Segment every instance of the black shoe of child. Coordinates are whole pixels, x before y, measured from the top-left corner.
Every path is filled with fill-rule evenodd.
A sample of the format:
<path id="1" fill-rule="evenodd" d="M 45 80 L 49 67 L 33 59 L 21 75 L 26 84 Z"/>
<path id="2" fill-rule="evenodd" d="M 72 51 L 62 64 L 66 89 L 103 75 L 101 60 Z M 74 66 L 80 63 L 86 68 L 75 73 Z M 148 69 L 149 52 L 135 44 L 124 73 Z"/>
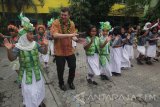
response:
<path id="1" fill-rule="evenodd" d="M 110 80 L 106 75 L 104 76 L 105 80 Z"/>
<path id="2" fill-rule="evenodd" d="M 19 84 L 19 89 L 21 89 L 21 84 Z"/>
<path id="3" fill-rule="evenodd" d="M 137 64 L 140 65 L 145 65 L 139 60 L 137 60 Z"/>
<path id="4" fill-rule="evenodd" d="M 119 73 L 113 72 L 111 73 L 115 76 L 121 76 L 121 74 Z"/>
<path id="5" fill-rule="evenodd" d="M 42 102 L 39 107 L 46 107 L 46 105 Z"/>
<path id="6" fill-rule="evenodd" d="M 101 76 L 101 80 L 109 80 L 109 78 L 105 75 L 99 75 Z"/>
<path id="7" fill-rule="evenodd" d="M 146 57 L 145 56 L 144 61 L 148 61 L 148 58 Z"/>
<path id="8" fill-rule="evenodd" d="M 131 63 L 131 67 L 135 67 L 132 65 Z"/>
<path id="9" fill-rule="evenodd" d="M 147 61 L 146 64 L 150 65 L 154 64 L 150 61 Z"/>
<path id="10" fill-rule="evenodd" d="M 105 76 L 104 78 L 105 75 L 100 75 L 101 79 L 101 80 L 105 80 Z"/>
<path id="11" fill-rule="evenodd" d="M 126 68 L 125 67 L 121 67 L 121 70 L 126 70 Z"/>
<path id="12" fill-rule="evenodd" d="M 92 80 L 91 79 L 87 79 L 87 77 L 86 77 L 88 84 L 92 84 Z"/>
<path id="13" fill-rule="evenodd" d="M 156 61 L 158 62 L 160 61 L 156 58 L 152 58 Z"/>
<path id="14" fill-rule="evenodd" d="M 98 85 L 98 83 L 94 81 L 92 81 L 93 86 L 94 85 Z"/>
<path id="15" fill-rule="evenodd" d="M 76 55 L 79 56 L 79 53 L 77 51 Z"/>

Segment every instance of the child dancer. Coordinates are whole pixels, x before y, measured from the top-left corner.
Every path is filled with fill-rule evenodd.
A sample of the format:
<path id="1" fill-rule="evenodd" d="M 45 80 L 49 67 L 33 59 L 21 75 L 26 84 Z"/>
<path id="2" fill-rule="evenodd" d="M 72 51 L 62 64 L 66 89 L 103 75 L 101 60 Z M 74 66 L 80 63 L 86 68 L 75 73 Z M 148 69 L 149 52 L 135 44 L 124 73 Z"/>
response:
<path id="1" fill-rule="evenodd" d="M 123 45 L 121 35 L 121 28 L 119 27 L 115 27 L 113 31 L 113 39 L 111 53 L 111 71 L 113 75 L 117 76 L 121 76 L 121 67 L 122 53 L 122 49 L 121 49 Z"/>
<path id="2" fill-rule="evenodd" d="M 72 40 L 72 46 L 74 49 L 76 55 L 79 56 L 78 50 L 77 49 L 77 45 L 76 41 Z M 76 27 L 75 25 L 76 31 L 77 34 L 78 32 L 77 25 Z"/>
<path id="3" fill-rule="evenodd" d="M 121 69 L 125 69 L 130 67 L 131 65 L 130 66 L 129 56 L 127 50 L 124 48 L 130 37 L 130 34 L 127 33 L 125 27 L 121 27 L 121 40 L 123 41 L 121 41 L 123 45 L 121 47 Z"/>
<path id="4" fill-rule="evenodd" d="M 47 36 L 45 30 L 47 29 L 45 27 L 44 25 L 38 25 L 36 29 L 37 29 L 37 36 L 35 38 L 36 41 L 38 42 L 39 44 L 42 45 L 42 40 L 43 40 L 43 38 L 48 38 L 46 36 Z M 45 68 L 48 68 L 48 62 L 49 62 L 49 51 L 48 52 L 45 56 L 44 54 L 40 54 L 40 61 L 42 62 L 42 61 L 45 63 Z M 48 49 L 48 50 L 50 50 Z"/>
<path id="5" fill-rule="evenodd" d="M 133 44 L 135 33 L 133 32 L 133 28 L 130 26 L 128 30 L 128 34 L 129 36 L 127 42 L 124 47 L 126 50 L 128 54 L 130 62 L 133 58 L 134 60 L 134 55 Z M 132 63 L 131 66 L 132 67 L 133 67 Z"/>
<path id="6" fill-rule="evenodd" d="M 44 100 L 45 94 L 45 86 L 41 71 L 42 71 L 40 66 L 39 61 L 38 51 L 44 53 L 42 54 L 46 54 L 47 53 L 48 41 L 45 39 L 43 39 L 43 48 L 36 43 L 33 39 L 33 31 L 34 29 L 33 24 L 31 24 L 29 19 L 21 14 L 20 17 L 22 24 L 24 28 L 23 28 L 19 31 L 20 37 L 18 41 L 18 43 L 16 43 L 14 48 L 12 48 L 12 44 L 6 39 L 4 40 L 4 44 L 7 49 L 8 55 L 8 59 L 11 61 L 15 60 L 18 56 L 19 58 L 20 64 L 19 79 L 21 81 L 23 100 L 24 105 L 25 103 L 25 107 L 39 107 L 45 107 L 45 105 L 43 102 L 43 106 L 42 105 L 42 101 Z"/>
<path id="7" fill-rule="evenodd" d="M 109 22 L 100 22 L 102 32 L 102 36 L 100 38 L 100 65 L 101 75 L 100 75 L 102 80 L 109 80 L 109 77 L 112 76 L 110 65 L 109 60 L 110 62 L 110 44 L 111 36 L 109 36 L 109 30 L 111 30 L 111 26 Z"/>
<path id="8" fill-rule="evenodd" d="M 7 39 L 8 37 L 11 44 L 12 42 L 12 48 L 14 48 L 16 43 L 17 43 L 19 38 L 18 33 L 18 28 L 14 25 L 10 25 L 12 24 L 8 25 L 7 29 L 9 33 L 10 36 L 7 36 Z M 20 67 L 19 63 L 19 59 L 17 57 L 17 59 L 11 62 L 12 71 L 13 70 L 17 72 L 18 75 L 19 71 L 19 65 Z M 17 80 L 13 81 L 17 83 L 19 82 L 17 77 Z M 6 35 L 5 37 L 2 33 L 1 36 L 2 34 L 2 38 L 6 38 Z M 20 85 L 19 86 L 20 88 Z"/>
<path id="9" fill-rule="evenodd" d="M 100 51 L 99 47 L 100 45 L 99 41 L 99 37 L 95 36 L 97 35 L 97 30 L 95 26 L 90 26 L 90 27 L 87 34 L 89 35 L 86 37 L 86 45 L 84 47 L 86 54 L 87 62 L 89 70 L 87 78 L 87 82 L 90 84 L 98 85 L 98 83 L 97 82 L 93 80 L 93 77 L 96 75 L 100 75 L 99 62 L 99 49 Z"/>
<path id="10" fill-rule="evenodd" d="M 141 30 L 139 35 L 137 35 L 137 49 L 138 53 L 137 58 L 137 64 L 142 65 L 143 65 L 143 64 L 142 60 L 145 55 L 146 51 L 145 45 L 146 43 L 146 35 L 149 33 L 143 30 L 142 32 Z"/>
<path id="11" fill-rule="evenodd" d="M 53 55 L 53 62 L 55 62 L 54 49 L 54 40 L 50 31 L 51 29 L 52 24 L 54 20 L 54 18 L 51 18 L 47 23 L 48 28 L 47 31 L 47 39 L 49 40 L 49 44 L 48 47 L 49 45 L 49 50 L 48 50 L 50 53 L 52 57 Z"/>
<path id="12" fill-rule="evenodd" d="M 157 27 L 153 27 L 149 33 L 147 37 L 147 42 L 148 40 L 149 46 L 148 45 L 146 55 L 147 57 L 146 64 L 151 65 L 152 65 L 151 58 L 155 58 L 156 56 L 156 46 L 158 38 L 158 33 L 157 35 L 158 32 Z"/>
<path id="13" fill-rule="evenodd" d="M 12 43 L 12 48 L 14 48 L 16 43 L 17 43 L 19 38 L 18 33 L 18 28 L 16 26 L 12 25 L 8 25 L 8 27 L 7 28 L 10 35 L 11 36 L 6 36 L 2 34 L 0 34 L 3 39 L 8 38 L 9 38 L 10 43 Z M 18 75 L 19 71 L 19 65 L 20 67 L 19 63 L 19 59 L 17 57 L 17 59 L 11 62 L 12 71 L 13 70 L 17 72 Z M 18 79 L 13 82 L 19 83 L 18 78 L 16 78 Z M 20 84 L 19 87 L 21 87 Z"/>

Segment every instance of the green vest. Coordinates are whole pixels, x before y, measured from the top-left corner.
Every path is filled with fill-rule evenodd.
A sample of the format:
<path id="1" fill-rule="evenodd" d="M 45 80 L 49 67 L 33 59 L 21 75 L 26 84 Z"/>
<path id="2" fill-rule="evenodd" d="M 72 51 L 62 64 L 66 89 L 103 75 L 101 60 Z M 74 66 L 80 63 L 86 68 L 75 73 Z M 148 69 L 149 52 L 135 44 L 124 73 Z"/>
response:
<path id="1" fill-rule="evenodd" d="M 104 47 L 100 49 L 100 63 L 102 66 L 106 65 L 106 61 L 108 60 L 109 62 L 110 56 L 110 48 L 111 42 L 110 42 L 108 43 L 104 46 Z M 106 38 L 104 38 L 103 35 L 100 39 L 100 43 L 101 45 L 105 42 Z"/>
<path id="2" fill-rule="evenodd" d="M 99 54 L 100 50 L 100 44 L 99 37 L 96 36 L 93 43 L 91 44 L 90 48 L 86 50 L 86 55 L 91 56 L 92 54 L 93 56 L 96 51 L 96 48 Z M 90 43 L 91 42 L 91 38 L 89 37 L 86 38 L 87 43 Z"/>
<path id="3" fill-rule="evenodd" d="M 37 81 L 41 79 L 40 74 L 41 69 L 39 60 L 38 49 L 38 45 L 36 45 L 34 49 L 30 51 L 28 51 L 20 50 L 20 54 L 19 59 L 20 65 L 19 80 L 22 81 L 23 76 L 25 70 L 26 72 L 26 84 L 32 84 L 32 71 L 34 72 L 36 80 Z"/>

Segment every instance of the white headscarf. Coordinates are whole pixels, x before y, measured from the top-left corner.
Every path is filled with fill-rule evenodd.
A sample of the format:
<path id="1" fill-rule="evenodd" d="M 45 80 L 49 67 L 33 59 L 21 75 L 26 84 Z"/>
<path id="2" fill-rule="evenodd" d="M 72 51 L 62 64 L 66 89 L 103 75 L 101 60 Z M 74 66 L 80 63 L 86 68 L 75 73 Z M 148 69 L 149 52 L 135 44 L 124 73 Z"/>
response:
<path id="1" fill-rule="evenodd" d="M 152 24 L 150 22 L 147 22 L 143 28 L 143 30 L 146 30 L 144 31 L 151 29 L 147 26 Z"/>
<path id="2" fill-rule="evenodd" d="M 26 33 L 20 37 L 18 41 L 19 42 L 15 44 L 15 48 L 16 47 L 21 50 L 30 51 L 35 47 L 36 43 L 35 41 L 30 42 L 27 38 L 27 33 Z"/>
<path id="3" fill-rule="evenodd" d="M 34 46 L 35 48 L 36 42 L 34 41 L 30 42 L 27 38 L 27 32 L 29 31 L 33 31 L 34 29 L 33 24 L 31 24 L 29 19 L 27 17 L 23 16 L 23 13 L 20 13 L 19 17 L 21 21 L 21 23 L 24 28 L 23 28 L 19 30 L 19 34 L 20 38 L 19 37 L 18 43 L 15 44 L 15 48 L 16 47 L 21 50 L 29 51 L 33 50 Z"/>

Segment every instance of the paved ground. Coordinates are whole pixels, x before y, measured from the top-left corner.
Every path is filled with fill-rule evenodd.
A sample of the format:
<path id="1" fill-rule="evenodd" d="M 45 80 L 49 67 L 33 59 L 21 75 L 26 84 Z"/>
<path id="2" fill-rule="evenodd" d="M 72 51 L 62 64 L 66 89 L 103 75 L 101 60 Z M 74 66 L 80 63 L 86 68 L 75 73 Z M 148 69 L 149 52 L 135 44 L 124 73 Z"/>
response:
<path id="1" fill-rule="evenodd" d="M 103 107 L 160 107 L 160 73 L 159 69 L 160 63 L 158 62 L 154 63 L 154 65 L 150 66 L 146 65 L 140 66 L 135 63 L 135 60 L 133 61 L 134 67 L 128 70 L 123 70 L 121 77 L 111 77 L 111 81 L 104 81 L 100 80 L 100 77 L 96 77 L 96 81 L 100 84 L 97 86 L 88 85 L 86 81 L 87 69 L 84 52 L 83 48 L 81 46 L 77 46 L 80 54 L 77 58 L 77 62 L 76 77 L 74 82 L 77 90 L 69 90 L 65 92 L 61 91 L 58 86 L 58 82 L 55 63 L 52 63 L 52 56 L 50 59 L 50 67 L 48 72 L 46 78 L 50 86 L 46 85 L 47 92 L 46 99 L 47 107 Z M 16 73 L 12 72 L 9 67 L 9 63 L 7 59 L 2 57 L 2 52 L 0 48 L 0 79 L 4 79 L 0 81 L 0 107 L 22 107 L 22 101 L 21 92 L 18 88 L 17 84 L 13 83 L 16 78 Z M 68 68 L 66 63 L 65 76 L 64 74 L 65 81 L 67 81 L 68 73 Z"/>
<path id="2" fill-rule="evenodd" d="M 55 64 L 51 63 L 52 66 L 48 75 L 49 78 L 52 82 L 54 88 L 62 103 L 64 107 L 160 107 L 160 72 L 159 68 L 160 64 L 159 62 L 154 63 L 154 64 L 155 65 L 151 66 L 146 65 L 140 66 L 136 64 L 135 59 L 133 62 L 134 67 L 128 70 L 123 70 L 122 72 L 122 76 L 120 77 L 111 77 L 111 81 L 104 81 L 100 80 L 100 77 L 96 77 L 96 81 L 100 84 L 97 86 L 88 85 L 86 81 L 87 70 L 85 57 L 84 52 L 82 46 L 78 46 L 79 52 L 80 54 L 81 55 L 77 56 L 77 62 L 76 77 L 74 82 L 77 89 L 73 91 L 71 90 L 64 92 L 59 89 L 58 84 L 57 77 L 56 68 Z M 68 68 L 66 63 L 65 76 L 64 74 L 65 81 L 67 81 L 68 75 Z"/>

